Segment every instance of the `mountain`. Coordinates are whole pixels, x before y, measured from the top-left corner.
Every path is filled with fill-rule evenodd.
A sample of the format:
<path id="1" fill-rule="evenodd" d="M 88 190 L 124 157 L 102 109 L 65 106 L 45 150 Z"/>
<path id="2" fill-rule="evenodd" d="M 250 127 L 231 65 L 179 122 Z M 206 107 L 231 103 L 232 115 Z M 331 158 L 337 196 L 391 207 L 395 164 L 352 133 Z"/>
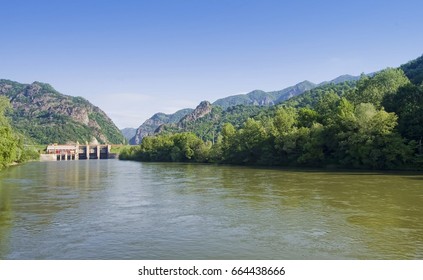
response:
<path id="1" fill-rule="evenodd" d="M 187 111 L 182 110 L 172 115 L 166 115 L 162 113 L 158 113 L 141 125 L 137 132 L 135 137 L 130 140 L 130 144 L 139 144 L 144 136 L 151 135 L 165 131 L 171 132 L 194 131 L 205 139 L 214 140 L 213 135 L 217 135 L 217 130 L 220 129 L 224 122 L 229 122 L 238 127 L 249 118 L 258 114 L 263 106 L 267 107 L 281 103 L 293 97 L 300 96 L 306 92 L 319 86 L 309 81 L 304 81 L 293 86 L 277 91 L 266 92 L 261 90 L 255 90 L 248 93 L 231 96 L 217 100 L 211 104 L 204 100 L 195 110 Z M 325 83 L 327 84 L 338 83 L 349 80 L 353 81 L 359 79 L 356 76 L 344 75 Z M 202 112 L 202 117 L 194 116 L 196 112 Z M 170 117 L 174 118 L 173 121 L 166 120 Z M 207 115 L 203 110 L 207 108 Z"/>
<path id="2" fill-rule="evenodd" d="M 135 128 L 125 128 L 120 130 L 122 134 L 127 140 L 129 142 L 131 138 L 133 138 L 135 136 L 137 129 Z"/>
<path id="3" fill-rule="evenodd" d="M 270 92 L 254 91 L 246 95 L 231 96 L 228 100 L 235 98 L 248 98 L 252 96 L 266 96 L 275 100 L 276 105 L 267 104 L 262 106 L 241 104 L 224 108 L 221 106 L 204 101 L 198 105 L 196 109 L 176 123 L 161 125 L 153 134 L 159 134 L 165 132 L 172 133 L 191 132 L 195 134 L 204 141 L 214 142 L 225 123 L 229 123 L 238 128 L 242 126 L 249 118 L 262 119 L 273 117 L 278 104 L 282 104 L 298 108 L 312 106 L 324 95 L 331 92 L 341 96 L 355 87 L 357 80 L 355 76 L 344 75 L 333 80 L 316 85 L 306 81 L 280 91 Z M 304 91 L 303 93 L 298 93 Z"/>
<path id="4" fill-rule="evenodd" d="M 111 119 L 99 108 L 95 106 L 85 99 L 81 97 L 74 97 L 62 94 L 57 91 L 50 85 L 45 83 L 35 82 L 31 84 L 23 84 L 8 80 L 0 80 L 0 95 L 6 96 L 10 100 L 13 110 L 8 114 L 11 121 L 11 125 L 20 133 L 40 144 L 78 142 L 95 142 L 117 144 L 126 142 L 125 139 Z"/>
<path id="5" fill-rule="evenodd" d="M 423 83 L 423 55 L 418 58 L 400 66 L 400 69 L 402 69 L 411 82 L 417 85 L 419 85 Z"/>
<path id="6" fill-rule="evenodd" d="M 219 106 L 213 105 L 206 101 L 203 101 L 198 105 L 194 111 L 187 115 L 178 122 L 176 123 L 161 125 L 155 132 L 156 135 L 164 132 L 171 133 L 192 132 L 205 141 L 215 142 L 220 131 L 225 123 L 230 123 L 236 127 L 240 127 L 244 123 L 250 118 L 256 117 L 260 114 L 267 115 L 275 106 L 237 105 L 223 109 Z"/>
<path id="7" fill-rule="evenodd" d="M 203 101 L 191 112 L 190 112 L 180 119 L 178 123 L 177 122 L 177 126 L 181 128 L 185 127 L 187 123 L 194 122 L 210 113 L 212 110 L 212 105 L 207 101 Z"/>
<path id="8" fill-rule="evenodd" d="M 213 105 L 219 106 L 225 109 L 232 106 L 241 105 L 248 105 L 269 106 L 277 104 L 292 97 L 300 94 L 317 86 L 313 83 L 308 81 L 304 81 L 293 86 L 277 91 L 266 92 L 261 90 L 255 90 L 246 94 L 235 95 L 224 98 L 219 99 L 214 102 Z"/>
<path id="9" fill-rule="evenodd" d="M 136 131 L 135 136 L 128 142 L 133 145 L 140 144 L 143 137 L 154 134 L 158 127 L 164 124 L 176 123 L 182 118 L 189 113 L 193 111 L 193 109 L 182 109 L 172 114 L 156 113 L 150 118 L 145 121 Z"/>
<path id="10" fill-rule="evenodd" d="M 317 85 L 307 80 L 287 88 L 279 91 L 268 92 L 275 98 L 275 104 L 278 104 L 293 97 L 301 94 L 308 90 L 315 88 Z"/>
<path id="11" fill-rule="evenodd" d="M 354 81 L 358 81 L 360 78 L 360 76 L 354 76 L 347 74 L 346 75 L 342 75 L 332 80 L 323 82 L 318 85 L 321 86 L 328 84 L 338 84 L 346 82 Z M 371 76 L 374 74 L 368 74 Z"/>
<path id="12" fill-rule="evenodd" d="M 254 117 L 260 115 L 267 116 L 271 115 L 273 106 L 282 103 L 286 105 L 300 108 L 303 107 L 314 106 L 319 99 L 328 93 L 334 93 L 340 97 L 355 88 L 357 82 L 362 76 L 342 75 L 331 80 L 315 84 L 307 80 L 290 87 L 277 91 L 266 92 L 261 90 L 255 90 L 245 94 L 235 95 L 219 99 L 213 102 L 208 114 L 199 119 L 194 120 L 185 120 L 183 124 L 177 121 L 171 122 L 157 121 L 158 116 L 155 115 L 141 126 L 144 129 L 137 131 L 137 136 L 131 140 L 131 144 L 139 144 L 143 136 L 150 135 L 164 131 L 176 133 L 177 132 L 192 131 L 204 140 L 214 140 L 214 136 L 219 132 L 221 127 L 224 122 L 228 122 L 237 127 L 244 122 L 250 117 Z M 423 56 L 401 66 L 408 78 L 417 85 L 423 82 Z M 370 77 L 374 76 L 376 72 L 365 75 Z M 162 117 L 165 114 L 159 113 Z M 183 115 L 177 118 L 182 119 Z"/>
<path id="13" fill-rule="evenodd" d="M 154 132 L 155 134 L 160 133 L 165 131 L 178 132 L 188 130 L 193 130 L 193 125 L 197 124 L 197 120 L 202 118 L 211 113 L 213 108 L 209 101 L 202 101 L 196 108 L 181 118 L 178 122 L 165 124 L 160 125 Z"/>

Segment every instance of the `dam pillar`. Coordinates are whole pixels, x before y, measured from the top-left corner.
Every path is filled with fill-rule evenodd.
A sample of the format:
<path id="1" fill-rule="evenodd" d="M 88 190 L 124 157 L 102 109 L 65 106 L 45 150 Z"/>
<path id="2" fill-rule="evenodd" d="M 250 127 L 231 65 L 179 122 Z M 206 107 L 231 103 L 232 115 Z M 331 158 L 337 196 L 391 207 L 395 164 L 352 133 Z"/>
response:
<path id="1" fill-rule="evenodd" d="M 86 144 L 86 157 L 88 161 L 90 157 L 90 148 L 88 144 L 88 141 Z"/>

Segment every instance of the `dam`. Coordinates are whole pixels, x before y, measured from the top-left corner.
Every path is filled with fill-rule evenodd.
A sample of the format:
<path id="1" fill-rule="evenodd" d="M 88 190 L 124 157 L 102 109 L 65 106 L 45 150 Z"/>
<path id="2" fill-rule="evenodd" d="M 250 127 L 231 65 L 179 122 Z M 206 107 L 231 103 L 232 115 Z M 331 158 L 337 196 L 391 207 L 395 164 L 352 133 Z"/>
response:
<path id="1" fill-rule="evenodd" d="M 82 145 L 78 143 L 76 144 L 64 144 L 66 145 L 56 144 L 48 145 L 46 150 L 46 154 L 41 155 L 41 161 L 51 161 L 58 160 L 56 161 L 67 160 L 79 160 L 104 159 L 115 158 L 115 154 L 110 153 L 111 145 L 107 144 L 86 144 Z"/>

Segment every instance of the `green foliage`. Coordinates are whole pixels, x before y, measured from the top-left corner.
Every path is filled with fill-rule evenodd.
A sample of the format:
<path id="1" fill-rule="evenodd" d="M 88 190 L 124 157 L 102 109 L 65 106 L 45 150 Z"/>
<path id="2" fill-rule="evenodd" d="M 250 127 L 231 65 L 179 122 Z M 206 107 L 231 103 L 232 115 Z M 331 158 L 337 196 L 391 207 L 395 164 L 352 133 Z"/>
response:
<path id="1" fill-rule="evenodd" d="M 21 84 L 16 82 L 5 80 L 0 80 L 0 95 L 6 96 L 12 103 L 14 110 L 9 111 L 7 114 L 10 118 L 12 127 L 26 138 L 30 138 L 34 141 L 41 144 L 77 142 L 91 142 L 94 136 L 99 142 L 118 143 L 124 143 L 125 141 L 119 130 L 113 123 L 101 110 L 94 106 L 82 97 L 73 97 L 61 94 L 54 89 L 51 85 L 43 83 L 35 82 L 30 85 Z"/>
<path id="2" fill-rule="evenodd" d="M 405 64 L 400 67 L 404 72 L 410 81 L 416 85 L 421 85 L 423 82 L 423 56 L 420 56 L 420 57 Z"/>
<path id="3" fill-rule="evenodd" d="M 108 143 L 122 143 L 122 144 L 127 142 L 120 131 L 121 130 L 118 130 L 116 126 L 112 124 L 111 120 L 107 118 L 107 116 L 97 111 L 93 111 L 89 116 L 90 117 L 88 118 L 93 120 L 99 125 L 101 129 L 101 133 L 107 138 Z M 104 143 L 105 142 L 100 139 L 99 138 L 99 142 L 103 142 Z"/>
<path id="4" fill-rule="evenodd" d="M 197 136 L 192 133 L 180 133 L 176 134 L 166 134 L 150 137 L 152 136 L 145 137 L 139 146 L 133 146 L 122 151 L 119 158 L 125 160 L 139 160 L 144 161 L 167 162 L 175 161 L 182 162 L 207 162 L 209 158 L 209 153 L 211 145 L 200 140 Z"/>
<path id="5" fill-rule="evenodd" d="M 212 104 L 222 108 L 223 109 L 239 105 L 251 106 L 252 105 L 265 106 L 269 106 L 280 103 L 290 98 L 290 97 L 299 95 L 306 91 L 316 87 L 316 85 L 308 81 L 304 81 L 295 85 L 278 91 L 266 92 L 259 90 L 255 90 L 246 94 L 242 94 L 231 96 L 217 100 Z"/>
<path id="6" fill-rule="evenodd" d="M 399 124 L 398 129 L 402 136 L 408 139 L 416 141 L 416 148 L 419 155 L 423 155 L 423 147 L 422 143 L 423 137 L 423 86 L 417 86 L 410 84 L 403 87 L 401 87 L 395 95 L 390 95 L 385 98 L 383 104 L 387 111 L 396 113 L 399 118 Z"/>
<path id="7" fill-rule="evenodd" d="M 353 91 L 348 94 L 348 99 L 356 105 L 363 103 L 369 103 L 373 104 L 377 107 L 380 107 L 381 103 L 386 96 L 391 94 L 395 94 L 398 89 L 402 86 L 409 84 L 410 82 L 401 69 L 388 68 L 376 74 L 374 77 L 370 78 L 364 75 L 358 82 L 356 90 Z"/>
<path id="8" fill-rule="evenodd" d="M 408 65 L 410 69 L 403 68 L 406 74 L 400 69 L 386 69 L 371 77 L 363 75 L 358 81 L 349 81 L 337 84 L 324 84 L 291 99 L 280 105 L 268 107 L 248 106 L 238 105 L 224 110 L 216 108 L 207 116 L 185 125 L 183 134 L 177 126 L 164 131 L 164 134 L 146 138 L 140 146 L 128 149 L 123 158 L 154 161 L 186 161 L 262 165 L 299 166 L 382 169 L 423 168 L 423 85 L 411 84 L 407 76 L 414 82 L 419 73 L 409 70 L 420 68 Z M 263 92 L 252 92 L 251 96 L 261 96 Z M 195 133 L 188 136 L 186 130 Z"/>
<path id="9" fill-rule="evenodd" d="M 316 104 L 321 100 L 323 96 L 329 93 L 335 94 L 340 97 L 344 96 L 354 89 L 357 81 L 348 81 L 337 84 L 332 83 L 321 85 L 313 89 L 307 91 L 300 95 L 294 97 L 290 99 L 283 103 L 284 105 L 292 107 L 300 108 L 307 107 L 311 108 L 315 108 Z"/>
<path id="10" fill-rule="evenodd" d="M 392 113 L 388 113 L 383 110 L 377 110 L 373 104 L 366 103 L 362 103 L 356 106 L 353 115 L 347 115 L 339 118 L 340 122 L 344 129 L 336 133 L 336 137 L 339 143 L 337 155 L 342 165 L 357 168 L 363 167 L 377 169 L 389 169 L 402 166 L 410 159 L 411 151 L 410 146 L 406 145 L 404 141 L 399 134 L 393 131 L 397 124 L 397 116 Z"/>
<path id="11" fill-rule="evenodd" d="M 39 143 L 47 144 L 52 143 L 57 143 L 78 142 L 85 143 L 85 141 L 91 142 L 92 138 L 92 129 L 85 125 L 71 119 L 69 116 L 59 115 L 53 113 L 48 116 L 44 115 L 35 118 L 31 120 L 24 117 L 19 117 L 20 111 L 14 111 L 11 115 L 16 130 Z M 50 121 L 49 118 L 54 119 L 54 121 Z"/>
<path id="12" fill-rule="evenodd" d="M 258 115 L 262 110 L 257 106 L 236 105 L 223 110 L 220 106 L 213 106 L 211 112 L 203 117 L 195 120 L 196 121 L 185 122 L 179 126 L 176 124 L 162 126 L 162 133 L 171 133 L 192 132 L 204 141 L 209 141 L 215 144 L 219 133 L 222 129 L 225 123 L 229 123 L 239 128 L 249 118 Z"/>
<path id="13" fill-rule="evenodd" d="M 39 154 L 31 149 L 25 149 L 23 143 L 23 138 L 14 131 L 10 125 L 8 120 L 5 116 L 6 111 L 11 109 L 9 101 L 6 97 L 0 96 L 0 170 L 5 167 L 13 163 L 18 162 L 23 162 L 28 160 L 37 158 Z"/>

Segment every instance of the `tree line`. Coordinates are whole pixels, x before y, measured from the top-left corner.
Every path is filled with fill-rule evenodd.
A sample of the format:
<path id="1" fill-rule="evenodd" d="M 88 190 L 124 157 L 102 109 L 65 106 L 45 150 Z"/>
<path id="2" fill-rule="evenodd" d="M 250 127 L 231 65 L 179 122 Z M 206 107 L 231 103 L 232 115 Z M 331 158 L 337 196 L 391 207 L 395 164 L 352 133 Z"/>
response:
<path id="1" fill-rule="evenodd" d="M 410 82 L 401 69 L 388 68 L 371 77 L 363 76 L 354 86 L 338 92 L 332 90 L 330 86 L 303 106 L 296 106 L 290 101 L 276 107 L 272 115 L 259 115 L 255 118 L 248 118 L 243 125 L 236 127 L 230 123 L 224 124 L 214 142 L 201 140 L 197 135 L 191 132 L 177 133 L 165 133 L 144 138 L 140 145 L 128 148 L 121 153 L 120 159 L 147 161 L 203 162 L 258 165 L 300 166 L 381 169 L 423 168 L 423 149 L 422 145 L 423 129 L 423 85 L 417 85 Z"/>
<path id="2" fill-rule="evenodd" d="M 38 152 L 31 149 L 25 148 L 24 143 L 24 137 L 14 131 L 5 115 L 6 111 L 10 110 L 11 106 L 8 99 L 4 96 L 0 96 L 0 170 L 14 163 L 24 162 L 28 160 L 38 158 L 39 156 Z"/>

